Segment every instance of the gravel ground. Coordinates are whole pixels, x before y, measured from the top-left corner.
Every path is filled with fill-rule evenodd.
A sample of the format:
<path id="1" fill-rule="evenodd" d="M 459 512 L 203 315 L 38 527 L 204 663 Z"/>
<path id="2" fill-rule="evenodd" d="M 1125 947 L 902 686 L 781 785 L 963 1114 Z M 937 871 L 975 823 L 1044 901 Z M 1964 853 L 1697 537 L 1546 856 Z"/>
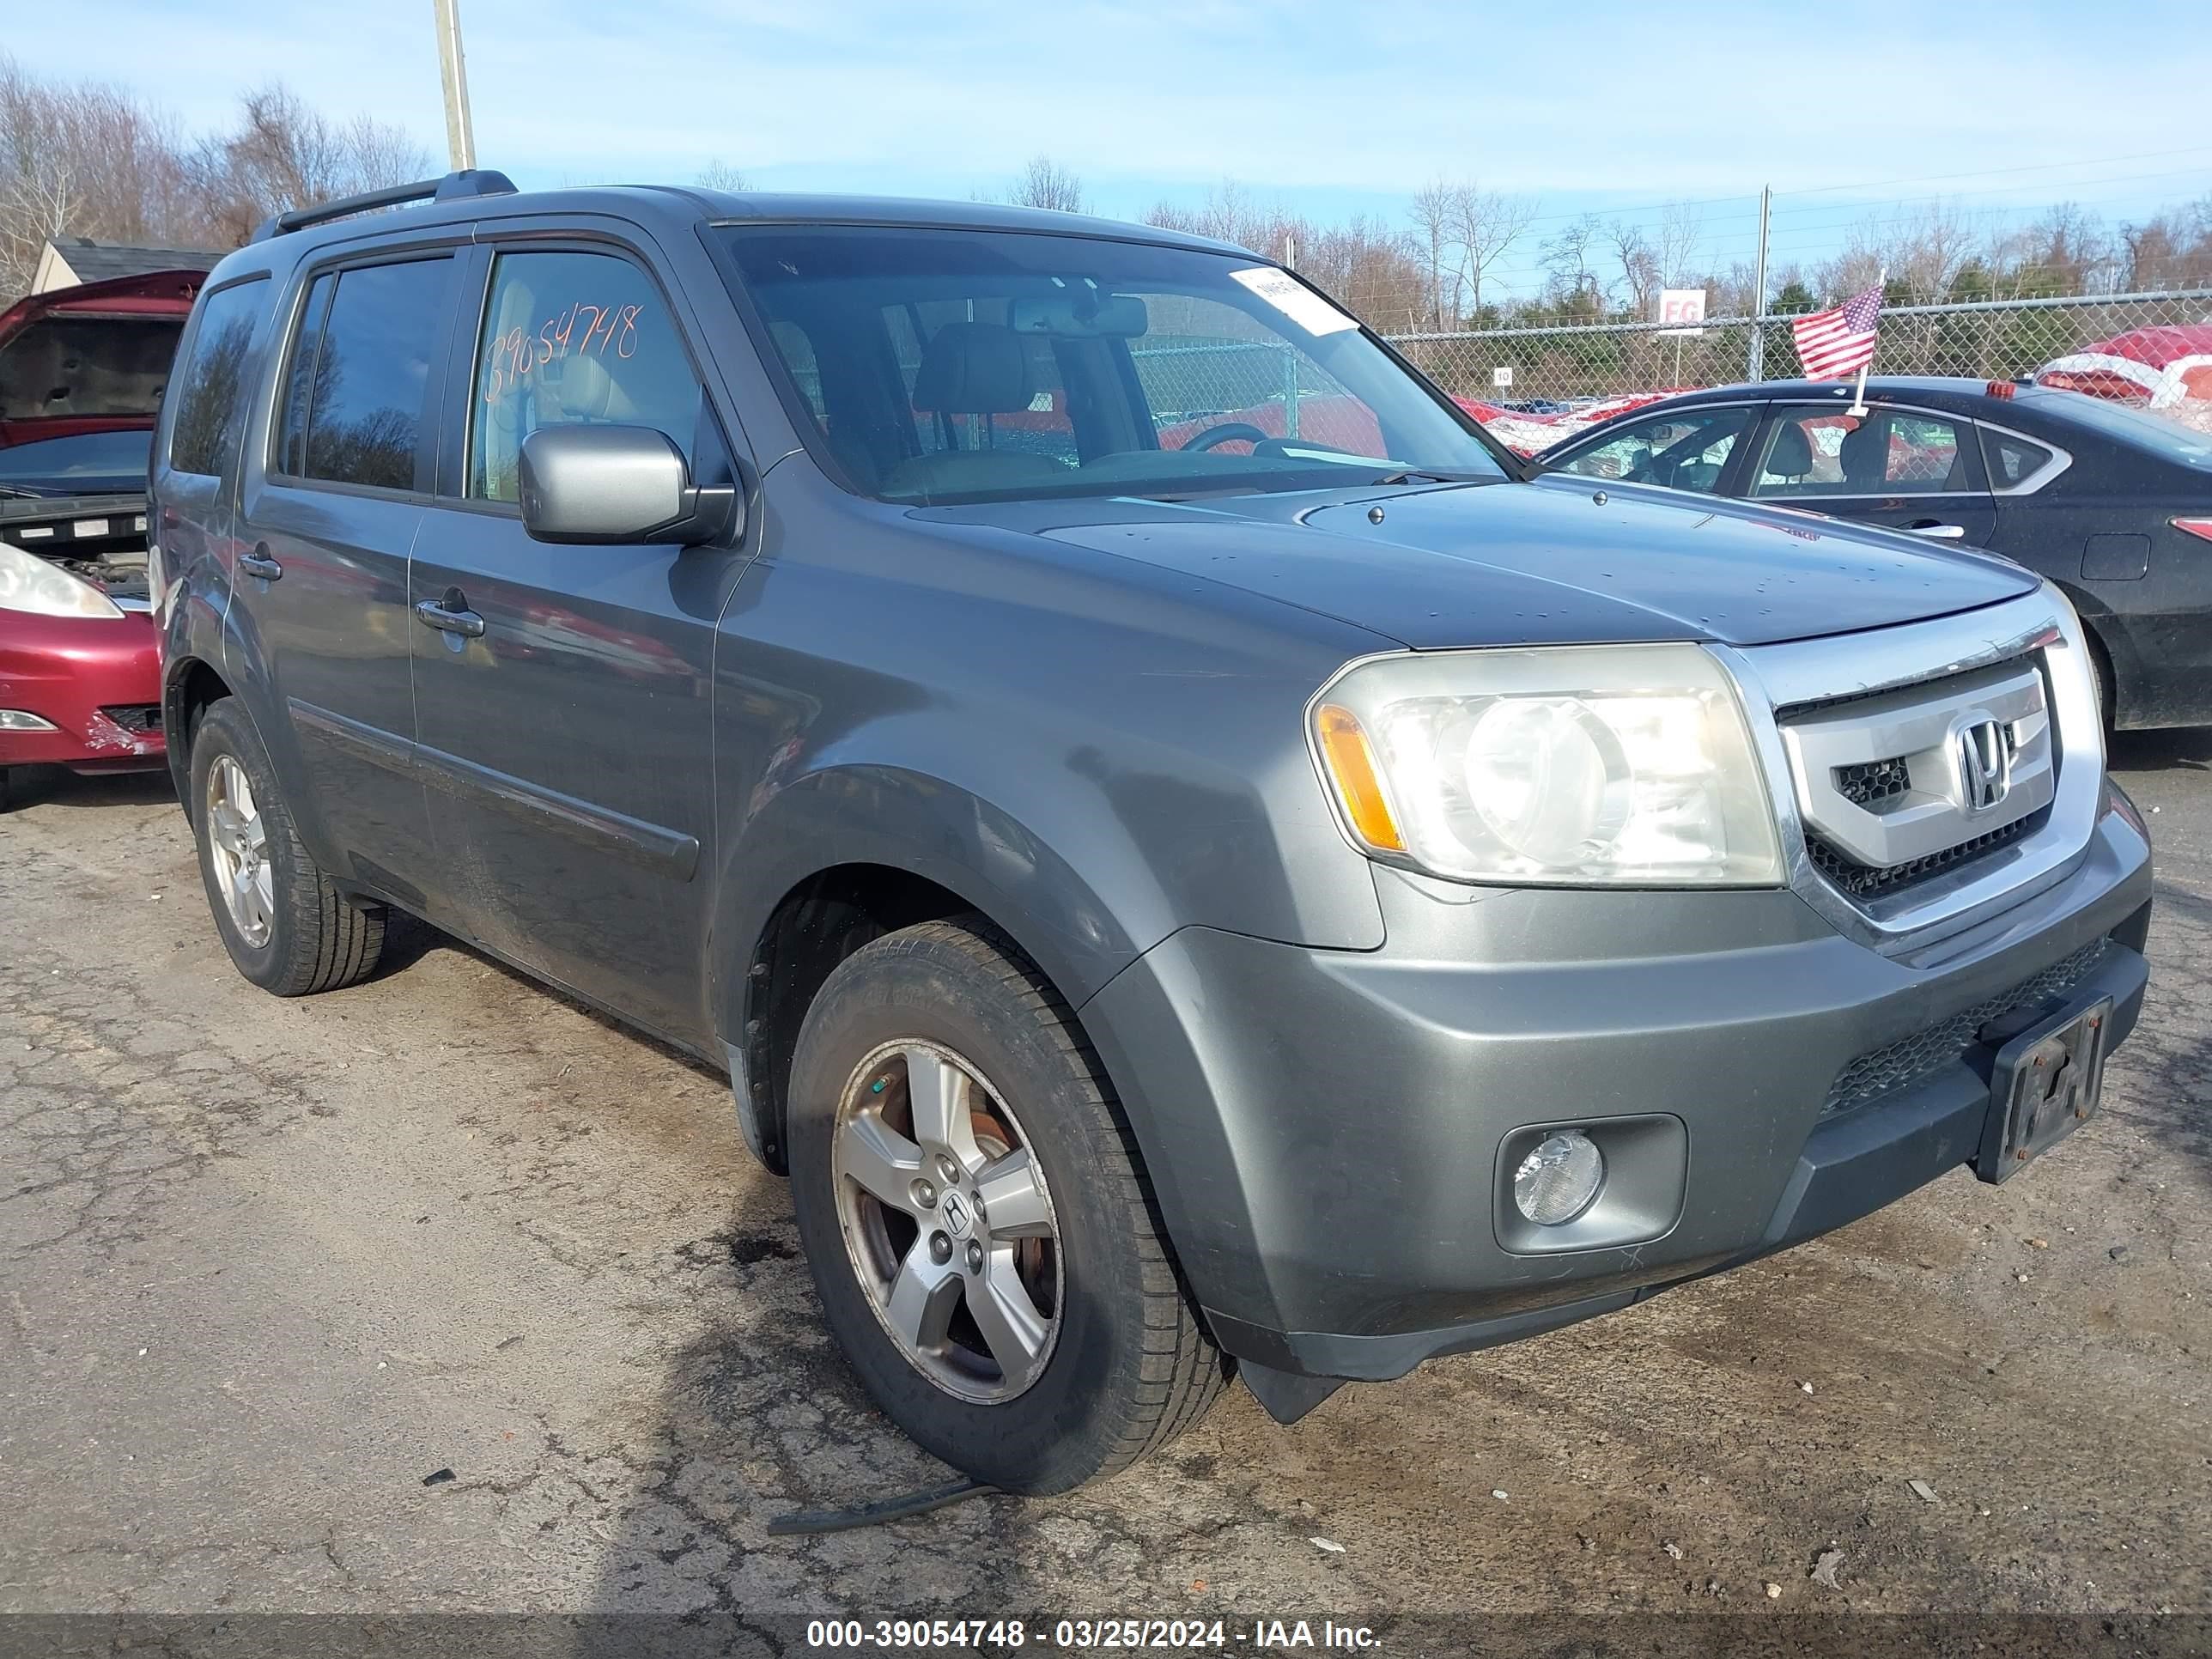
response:
<path id="1" fill-rule="evenodd" d="M 872 1500 L 946 1478 L 871 1410 L 818 1327 L 783 1187 L 748 1161 L 720 1080 L 422 929 L 403 937 L 394 970 L 356 990 L 293 1003 L 267 999 L 230 971 L 207 915 L 181 815 L 155 780 L 39 780 L 0 823 L 0 1237 L 9 1311 L 0 1340 L 0 1611 L 568 1611 L 1213 1616 L 1674 1611 L 2212 1612 L 2212 1315 L 2211 733 L 2124 740 L 2115 760 L 2160 839 L 2152 1002 L 2111 1073 L 2105 1114 L 2026 1178 L 1991 1189 L 1960 1172 L 1827 1240 L 1607 1319 L 1339 1395 L 1295 1429 L 1279 1430 L 1240 1389 L 1171 1451 L 1101 1487 L 1048 1503 L 989 1498 L 897 1527 L 805 1540 L 764 1534 L 779 1511 Z"/>

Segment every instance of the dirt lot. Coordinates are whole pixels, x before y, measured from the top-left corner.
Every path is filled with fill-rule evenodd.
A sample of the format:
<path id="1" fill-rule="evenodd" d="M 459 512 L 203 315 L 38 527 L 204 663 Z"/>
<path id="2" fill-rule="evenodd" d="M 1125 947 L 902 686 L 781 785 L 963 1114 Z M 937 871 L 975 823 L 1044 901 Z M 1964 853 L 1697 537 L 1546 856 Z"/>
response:
<path id="1" fill-rule="evenodd" d="M 1991 1189 L 1961 1172 L 1832 1238 L 1622 1315 L 1501 1351 L 1433 1364 L 1401 1385 L 1348 1389 L 1294 1430 L 1278 1430 L 1241 1389 L 1170 1453 L 1097 1490 L 1052 1503 L 989 1498 L 902 1526 L 803 1541 L 767 1538 L 765 1521 L 790 1508 L 864 1501 L 945 1478 L 872 1412 L 818 1328 L 783 1188 L 742 1152 L 723 1083 L 433 935 L 413 933 L 377 982 L 315 1000 L 276 1002 L 234 976 L 216 942 L 179 811 L 153 781 L 45 781 L 0 825 L 0 1220 L 9 1315 L 0 1334 L 0 1604 L 5 1611 L 478 1610 L 1337 1617 L 1486 1610 L 2212 1612 L 2212 735 L 2124 741 L 2116 763 L 2160 838 L 2152 1004 L 2112 1072 L 2105 1115 L 2026 1178 Z M 1810 1576 L 1832 1547 L 1834 1589 Z"/>

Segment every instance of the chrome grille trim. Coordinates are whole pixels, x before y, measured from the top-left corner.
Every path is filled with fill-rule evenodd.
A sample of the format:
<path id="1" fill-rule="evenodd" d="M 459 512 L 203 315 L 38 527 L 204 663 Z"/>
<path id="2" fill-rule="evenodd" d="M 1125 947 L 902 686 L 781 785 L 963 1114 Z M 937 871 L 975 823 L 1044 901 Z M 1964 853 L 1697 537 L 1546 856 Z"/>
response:
<path id="1" fill-rule="evenodd" d="M 2087 640 L 2069 604 L 2046 582 L 2032 594 L 1960 615 L 1856 634 L 1753 647 L 1712 647 L 1736 678 L 1779 819 L 1789 885 L 1842 933 L 1882 952 L 1899 955 L 1965 930 L 2065 878 L 2086 855 L 2100 808 L 2104 771 L 2102 731 Z M 2041 664 L 2056 775 L 2040 823 L 1986 854 L 1893 890 L 1855 902 L 1820 874 L 1808 843 L 1808 822 L 1784 727 L 1822 708 L 2029 659 Z"/>
<path id="2" fill-rule="evenodd" d="M 2056 793 L 2057 760 L 2042 673 L 2033 659 L 2010 662 L 1781 718 L 1780 727 L 1806 827 L 1860 866 L 1882 870 L 1931 858 L 1969 841 L 1990 835 L 2048 806 Z M 2002 800 L 1979 810 L 1964 790 L 1957 749 L 1962 732 L 1984 722 L 2001 734 L 2009 759 Z M 1909 786 L 1876 804 L 1854 800 L 1837 776 L 1887 759 L 1902 762 Z"/>

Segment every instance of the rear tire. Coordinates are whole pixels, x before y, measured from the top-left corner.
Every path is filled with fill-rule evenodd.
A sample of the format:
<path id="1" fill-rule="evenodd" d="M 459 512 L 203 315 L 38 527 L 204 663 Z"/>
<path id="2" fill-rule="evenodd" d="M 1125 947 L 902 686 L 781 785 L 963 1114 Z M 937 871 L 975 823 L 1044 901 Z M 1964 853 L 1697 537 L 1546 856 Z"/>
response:
<path id="1" fill-rule="evenodd" d="M 220 935 L 236 968 L 247 980 L 277 996 L 297 996 L 349 986 L 374 972 L 384 943 L 386 917 L 382 907 L 360 908 L 343 896 L 301 843 L 264 750 L 240 705 L 232 697 L 210 704 L 197 725 L 191 752 L 190 808 L 203 878 Z"/>
<path id="2" fill-rule="evenodd" d="M 828 1323 L 877 1405 L 922 1447 L 983 1483 L 1025 1494 L 1063 1492 L 1126 1467 L 1194 1425 L 1222 1390 L 1225 1368 L 1180 1283 L 1136 1149 L 1108 1080 L 1065 1002 L 1002 933 L 976 920 L 926 923 L 876 939 L 832 972 L 806 1015 L 791 1073 L 789 1141 L 794 1215 Z M 1006 1178 L 1015 1164 L 1042 1172 L 1040 1187 Z M 894 1199 L 880 1202 L 854 1170 Z"/>

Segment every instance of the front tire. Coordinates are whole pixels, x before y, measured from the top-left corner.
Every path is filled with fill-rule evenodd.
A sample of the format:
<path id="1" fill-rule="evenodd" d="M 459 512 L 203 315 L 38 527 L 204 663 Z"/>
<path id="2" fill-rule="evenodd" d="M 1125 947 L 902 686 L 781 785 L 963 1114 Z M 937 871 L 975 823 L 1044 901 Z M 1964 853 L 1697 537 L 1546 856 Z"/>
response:
<path id="1" fill-rule="evenodd" d="M 1006 939 L 985 923 L 930 922 L 878 939 L 840 963 L 810 1007 L 796 1051 L 790 1089 L 789 1147 L 795 1216 L 828 1323 L 876 1403 L 922 1447 L 985 1484 L 1027 1494 L 1061 1492 L 1122 1468 L 1194 1424 L 1222 1389 L 1224 1367 L 1178 1281 L 1138 1156 L 1108 1081 L 1063 1000 Z"/>
<path id="2" fill-rule="evenodd" d="M 386 916 L 382 907 L 360 908 L 343 896 L 301 845 L 265 752 L 242 708 L 233 698 L 213 703 L 197 726 L 191 749 L 190 806 L 204 882 L 221 938 L 234 964 L 245 978 L 278 996 L 298 996 L 351 985 L 374 971 L 385 939 Z"/>

